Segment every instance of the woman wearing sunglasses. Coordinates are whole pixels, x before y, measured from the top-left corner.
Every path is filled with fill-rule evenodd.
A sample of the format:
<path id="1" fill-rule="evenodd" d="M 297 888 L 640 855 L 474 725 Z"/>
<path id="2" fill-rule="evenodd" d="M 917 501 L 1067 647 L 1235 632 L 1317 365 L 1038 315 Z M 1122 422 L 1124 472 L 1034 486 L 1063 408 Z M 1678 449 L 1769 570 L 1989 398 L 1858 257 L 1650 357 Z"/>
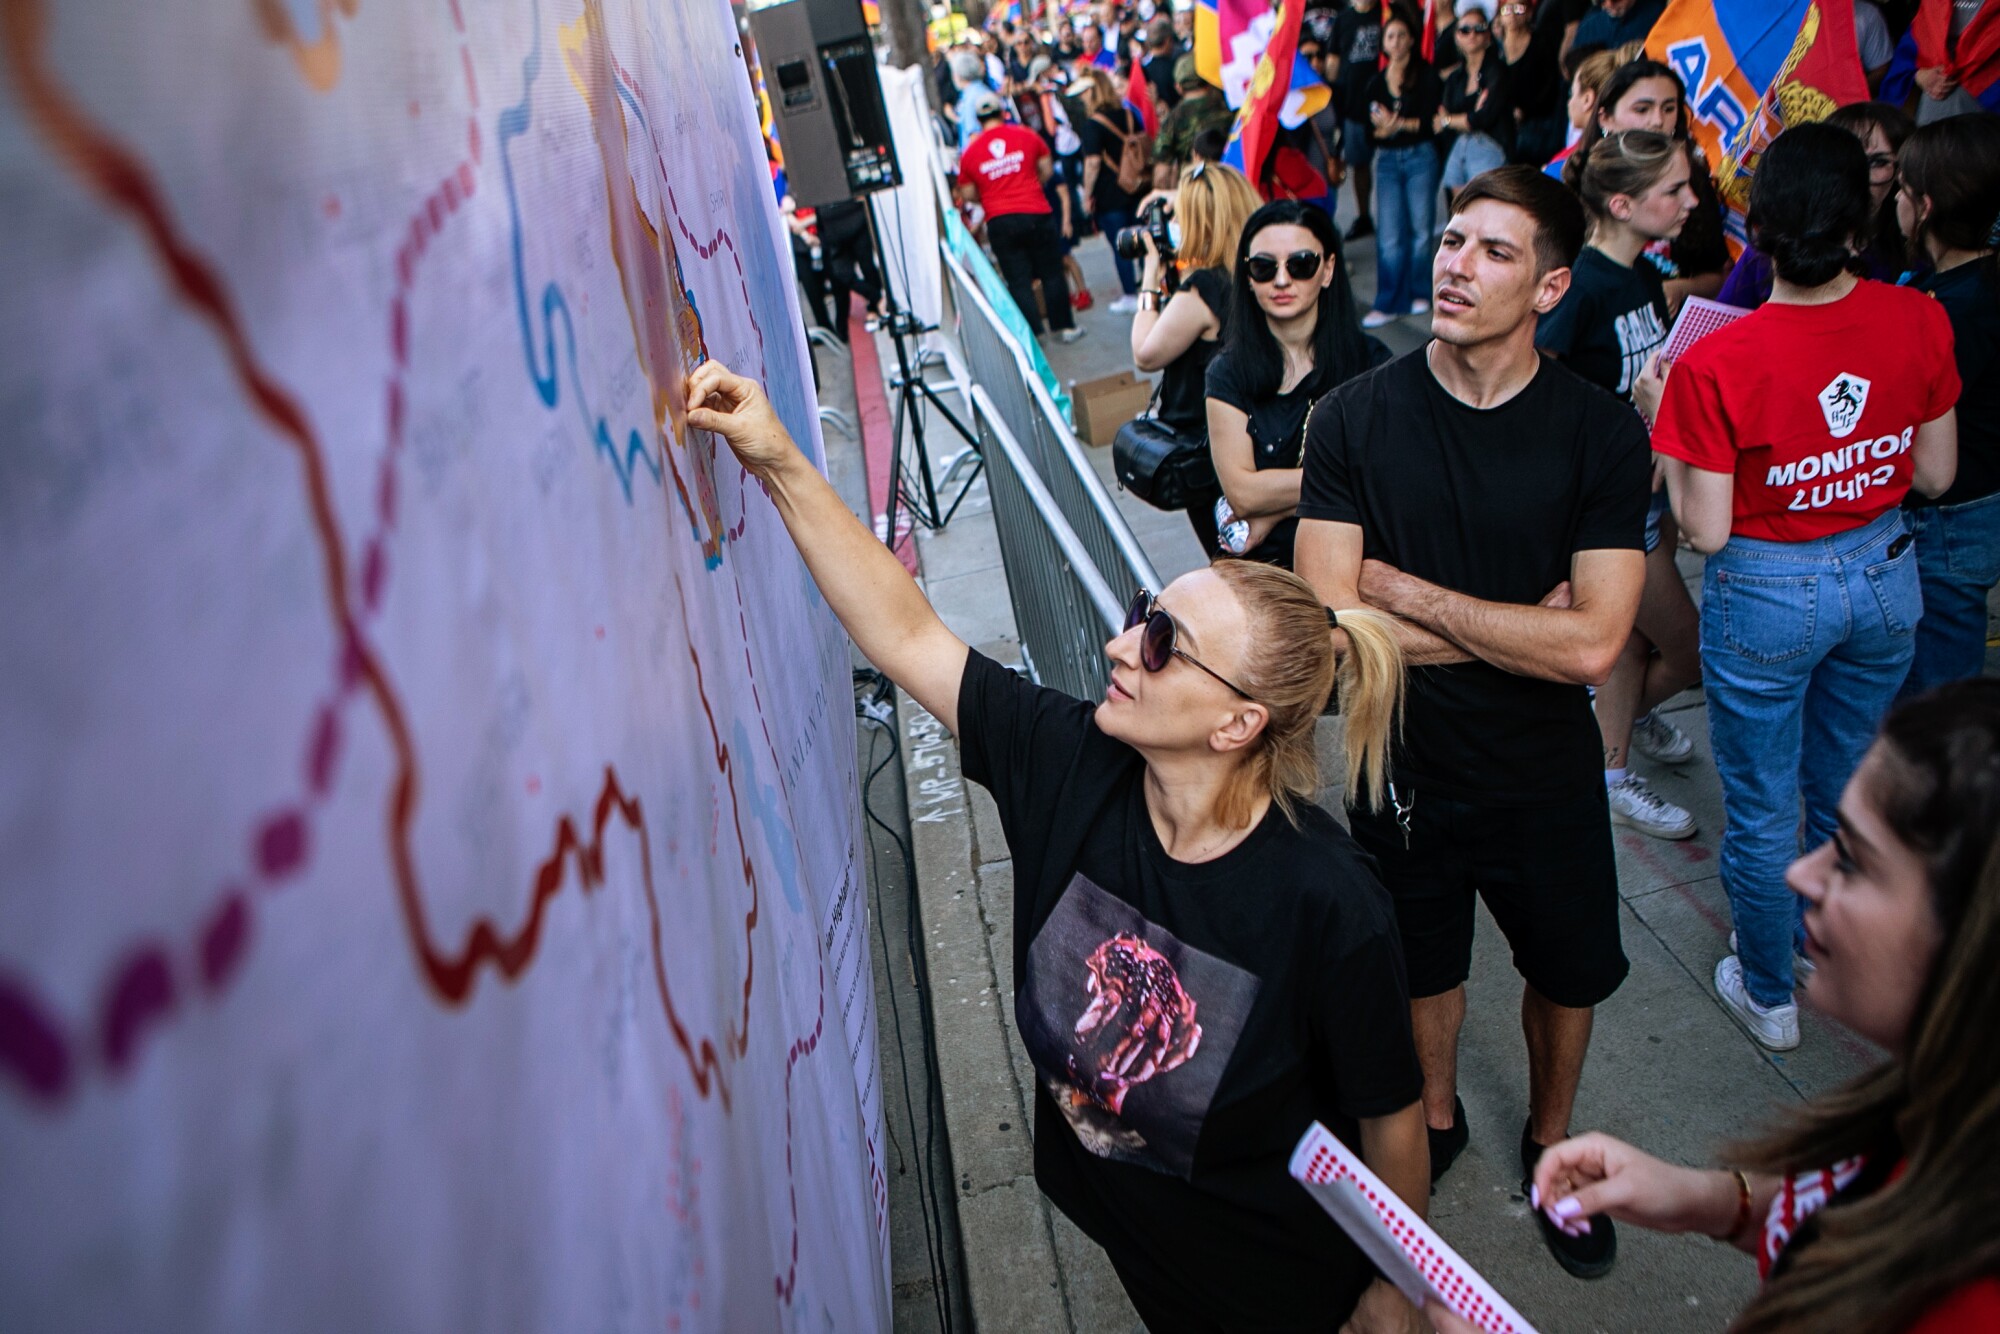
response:
<path id="1" fill-rule="evenodd" d="M 1228 514 L 1248 528 L 1229 549 L 1250 559 L 1290 568 L 1301 482 L 1305 427 L 1313 405 L 1333 388 L 1370 367 L 1371 346 L 1360 330 L 1334 224 L 1320 207 L 1282 199 L 1257 209 L 1244 225 L 1236 258 L 1230 313 L 1222 349 L 1208 366 L 1206 385 L 1209 443 Z"/>
<path id="2" fill-rule="evenodd" d="M 1507 163 L 1515 137 L 1515 120 L 1505 64 L 1494 49 L 1492 29 L 1483 11 L 1473 7 L 1457 18 L 1454 34 L 1461 61 L 1443 77 L 1440 106 L 1434 120 L 1444 161 L 1441 184 L 1448 193 L 1458 190 L 1481 172 Z"/>
<path id="3" fill-rule="evenodd" d="M 1224 561 L 1134 598 L 1124 631 L 1108 643 L 1111 687 L 1095 705 L 1028 683 L 970 649 L 941 622 L 903 566 L 866 530 L 792 442 L 759 386 L 710 361 L 689 377 L 689 425 L 721 435 L 767 491 L 826 599 L 864 654 L 959 737 L 966 776 L 991 790 L 1013 858 L 1015 1015 L 1037 1075 L 1034 1139 L 1038 1185 L 1108 1256 L 1151 1330 L 1403 1330 L 1416 1317 L 1286 1171 L 1288 1153 L 1314 1118 L 1336 1130 L 1419 1212 L 1428 1201 L 1428 1160 L 1402 964 L 1387 896 L 1334 818 L 1319 807 L 1314 722 L 1336 681 L 1347 720 L 1348 792 L 1379 801 L 1390 727 L 1399 708 L 1402 664 L 1384 617 L 1364 611 L 1337 613 L 1349 646 L 1336 674 L 1327 610 L 1295 575 L 1249 562 Z"/>

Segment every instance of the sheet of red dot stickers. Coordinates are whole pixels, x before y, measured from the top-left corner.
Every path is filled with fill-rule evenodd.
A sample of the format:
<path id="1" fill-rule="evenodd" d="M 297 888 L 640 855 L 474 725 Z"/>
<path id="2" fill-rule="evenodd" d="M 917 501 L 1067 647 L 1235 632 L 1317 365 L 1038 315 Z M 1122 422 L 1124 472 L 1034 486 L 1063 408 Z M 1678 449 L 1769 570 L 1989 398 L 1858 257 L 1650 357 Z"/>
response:
<path id="1" fill-rule="evenodd" d="M 1662 368 L 1669 367 L 1700 339 L 1749 313 L 1745 309 L 1698 297 L 1690 297 L 1684 303 L 1660 354 Z"/>
<path id="2" fill-rule="evenodd" d="M 1432 1295 L 1489 1334 L 1537 1334 L 1531 1325 L 1364 1164 L 1358 1156 L 1316 1121 L 1296 1146 L 1289 1169 L 1392 1283 L 1419 1307 Z"/>

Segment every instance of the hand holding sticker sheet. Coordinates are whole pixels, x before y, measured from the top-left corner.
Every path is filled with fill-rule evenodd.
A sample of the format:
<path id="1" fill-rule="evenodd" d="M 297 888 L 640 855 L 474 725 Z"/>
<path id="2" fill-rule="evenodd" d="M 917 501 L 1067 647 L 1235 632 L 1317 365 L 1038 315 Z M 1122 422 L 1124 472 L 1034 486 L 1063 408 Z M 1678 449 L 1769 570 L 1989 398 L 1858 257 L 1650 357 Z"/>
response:
<path id="1" fill-rule="evenodd" d="M 1533 1328 L 1472 1268 L 1367 1167 L 1363 1160 L 1316 1121 L 1297 1145 L 1288 1168 L 1398 1290 L 1420 1308 L 1433 1297 L 1489 1334 L 1537 1334 Z"/>

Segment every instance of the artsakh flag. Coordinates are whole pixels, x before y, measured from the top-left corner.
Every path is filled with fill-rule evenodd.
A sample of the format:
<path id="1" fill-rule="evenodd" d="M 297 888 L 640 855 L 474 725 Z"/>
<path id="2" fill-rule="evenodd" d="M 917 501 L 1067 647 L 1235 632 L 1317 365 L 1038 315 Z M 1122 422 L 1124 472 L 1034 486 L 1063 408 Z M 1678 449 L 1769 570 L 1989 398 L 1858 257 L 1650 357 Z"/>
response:
<path id="1" fill-rule="evenodd" d="M 1280 124 L 1280 115 L 1288 98 L 1306 0 L 1282 0 L 1275 26 L 1249 80 L 1223 159 L 1256 185 Z"/>
<path id="2" fill-rule="evenodd" d="M 1646 54 L 1673 67 L 1685 86 L 1695 135 L 1711 166 L 1725 213 L 1725 225 L 1733 253 L 1739 253 L 1747 240 L 1744 223 L 1752 177 L 1763 150 L 1787 126 L 1821 120 L 1838 106 L 1866 99 L 1870 96 L 1859 56 L 1851 3 L 1839 0 L 1673 0 L 1647 36 Z"/>

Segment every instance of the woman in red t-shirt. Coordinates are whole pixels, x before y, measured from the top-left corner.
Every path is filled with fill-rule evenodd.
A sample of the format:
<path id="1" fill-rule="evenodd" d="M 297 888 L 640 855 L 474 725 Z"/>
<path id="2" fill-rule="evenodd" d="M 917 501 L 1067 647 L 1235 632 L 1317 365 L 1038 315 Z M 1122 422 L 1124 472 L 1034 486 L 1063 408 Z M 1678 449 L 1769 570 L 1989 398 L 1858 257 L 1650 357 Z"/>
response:
<path id="1" fill-rule="evenodd" d="M 1737 950 L 1717 965 L 1715 989 L 1731 1015 L 1769 1050 L 1790 1050 L 1800 1042 L 1791 960 L 1802 939 L 1798 903 L 1784 885 L 1784 867 L 1799 852 L 1802 805 L 1807 848 L 1833 836 L 1836 800 L 1910 668 L 1922 605 L 1915 554 L 1898 509 L 1907 491 L 1936 495 L 1951 483 L 1955 465 L 1957 379 L 1949 318 L 1927 295 L 1854 277 L 1852 243 L 1869 221 L 1868 165 L 1859 140 L 1834 127 L 1811 123 L 1784 132 L 1765 153 L 1753 181 L 1748 221 L 1754 239 L 1775 265 L 1774 293 L 1766 305 L 1696 343 L 1671 369 L 1651 442 L 1665 463 L 1672 508 L 1692 546 L 1707 554 L 1701 612 L 1701 658 L 1712 746 L 1722 783 L 1726 821 L 1719 870 L 1731 907 Z"/>
<path id="2" fill-rule="evenodd" d="M 1537 1165 L 1530 1198 L 1560 1226 L 1580 1231 L 1596 1213 L 1663 1232 L 1696 1232 L 1727 1241 L 1756 1256 L 1764 1285 L 1730 1327 L 1733 1334 L 1755 1331 L 1910 1331 L 1914 1334 L 1964 1334 L 2000 1330 L 2000 1076 L 1991 1039 L 2000 1025 L 2000 798 L 2000 680 L 1949 684 L 1895 710 L 1842 796 L 1836 837 L 1792 865 L 1787 878 L 1803 902 L 1813 1005 L 1890 1052 L 1887 1062 L 1816 1102 L 1791 1109 L 1770 1134 L 1730 1151 L 1740 1168 L 1706 1171 L 1669 1164 L 1611 1137 L 1591 1133 L 1547 1149 Z M 1441 1334 L 1464 1334 L 1473 1327 L 1447 1312 L 1431 1310 Z"/>

